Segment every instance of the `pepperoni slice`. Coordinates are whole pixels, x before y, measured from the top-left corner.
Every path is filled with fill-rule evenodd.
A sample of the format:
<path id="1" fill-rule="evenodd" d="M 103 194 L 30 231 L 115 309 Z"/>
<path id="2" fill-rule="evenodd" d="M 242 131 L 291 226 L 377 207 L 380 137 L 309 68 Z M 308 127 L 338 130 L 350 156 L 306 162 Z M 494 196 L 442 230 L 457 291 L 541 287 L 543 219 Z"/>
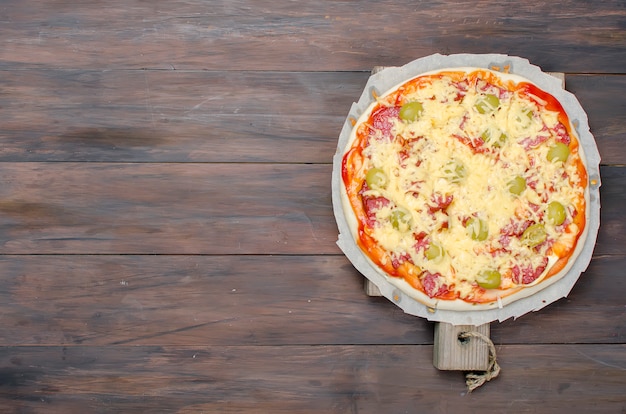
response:
<path id="1" fill-rule="evenodd" d="M 438 273 L 433 273 L 426 271 L 423 274 L 422 282 L 425 292 L 430 298 L 442 296 L 448 293 L 448 286 L 445 284 L 441 284 L 436 281 L 443 276 Z"/>
<path id="2" fill-rule="evenodd" d="M 548 263 L 548 259 L 543 257 L 542 263 L 538 266 L 534 268 L 531 264 L 521 265 L 515 265 L 512 269 L 513 274 L 514 278 L 513 277 L 514 283 L 529 284 L 535 281 L 543 272 L 546 268 Z"/>
<path id="3" fill-rule="evenodd" d="M 431 197 L 431 203 L 429 206 L 429 210 L 432 214 L 438 211 L 446 211 L 446 210 L 454 200 L 454 196 L 450 194 L 442 194 L 436 191 Z"/>
<path id="4" fill-rule="evenodd" d="M 549 136 L 543 135 L 537 135 L 539 136 L 531 137 L 527 137 L 518 142 L 525 150 L 529 150 L 537 147 L 541 144 L 545 142 L 549 139 Z"/>
<path id="5" fill-rule="evenodd" d="M 363 207 L 368 219 L 368 226 L 374 226 L 376 222 L 376 211 L 388 205 L 389 205 L 390 201 L 384 197 L 379 197 L 365 196 L 362 198 L 363 202 Z"/>
<path id="6" fill-rule="evenodd" d="M 393 119 L 399 119 L 399 115 L 400 107 L 396 106 L 388 107 L 382 106 L 374 111 L 371 116 L 373 128 L 382 132 L 383 136 L 384 137 L 389 139 L 393 138 L 391 131 L 393 124 Z"/>
<path id="7" fill-rule="evenodd" d="M 560 142 L 569 145 L 571 140 L 566 128 L 563 124 L 559 122 L 552 130 L 552 131 L 556 138 L 557 142 Z"/>
<path id="8" fill-rule="evenodd" d="M 411 257 L 408 253 L 404 252 L 406 253 L 397 254 L 393 254 L 391 257 L 392 266 L 396 269 L 401 265 L 406 262 L 411 262 Z"/>

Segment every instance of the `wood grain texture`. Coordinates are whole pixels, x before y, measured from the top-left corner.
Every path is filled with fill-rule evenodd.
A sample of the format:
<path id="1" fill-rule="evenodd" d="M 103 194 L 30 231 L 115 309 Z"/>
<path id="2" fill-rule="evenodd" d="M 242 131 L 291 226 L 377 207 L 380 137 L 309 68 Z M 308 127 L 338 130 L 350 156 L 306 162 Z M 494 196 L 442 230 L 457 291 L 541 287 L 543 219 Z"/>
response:
<path id="1" fill-rule="evenodd" d="M 600 76 L 578 75 L 576 76 L 568 76 L 566 82 L 566 89 L 575 95 L 587 113 L 589 120 L 589 125 L 598 145 L 603 164 L 626 164 L 623 152 L 626 132 L 623 128 L 626 123 L 626 100 L 616 99 L 614 94 L 622 94 L 626 89 L 626 79 L 622 76 Z"/>
<path id="2" fill-rule="evenodd" d="M 433 365 L 440 370 L 467 371 L 488 371 L 491 357 L 488 343 L 490 332 L 490 324 L 488 323 L 477 326 L 471 325 L 454 325 L 442 322 L 437 322 L 434 327 L 433 358 Z M 482 335 L 482 337 L 464 337 L 467 333 L 477 335 Z"/>
<path id="3" fill-rule="evenodd" d="M 3 118 L 0 128 L 0 161 L 161 162 L 251 162 L 330 163 L 336 150 L 338 137 L 352 102 L 358 100 L 369 75 L 363 72 L 316 72 L 294 73 L 289 72 L 107 71 L 79 70 L 27 70 L 0 72 L 0 108 Z M 567 75 L 566 86 L 577 96 L 588 115 L 604 164 L 626 164 L 626 150 L 622 144 L 626 129 L 626 83 L 622 76 Z"/>
<path id="4" fill-rule="evenodd" d="M 122 406 L 124 412 L 179 413 L 205 412 L 218 413 L 358 413 L 453 412 L 484 413 L 486 405 L 495 412 L 526 412 L 561 413 L 564 405 L 571 407 L 570 412 L 618 413 L 626 409 L 626 345 L 514 345 L 498 347 L 502 370 L 501 377 L 467 396 L 460 373 L 438 371 L 432 367 L 432 346 L 338 346 L 218 347 L 210 346 L 188 347 L 36 347 L 0 348 L 0 402 L 7 413 L 37 412 L 92 413 L 117 412 Z"/>
<path id="5" fill-rule="evenodd" d="M 335 244 L 337 234 L 330 203 L 330 166 L 325 165 L 221 164 L 175 164 L 45 163 L 2 163 L 0 173 L 4 180 L 0 185 L 0 223 L 4 230 L 0 236 L 1 252 L 27 254 L 39 253 L 174 254 L 255 254 L 340 253 Z"/>
<path id="6" fill-rule="evenodd" d="M 35 70 L 6 72 L 0 76 L 0 105 L 4 119 L 0 127 L 0 161 L 92 161 L 159 162 L 306 162 L 330 163 L 336 148 L 338 137 L 352 102 L 359 97 L 367 79 L 367 74 L 350 72 L 342 74 L 329 73 L 134 71 L 107 71 Z"/>
<path id="7" fill-rule="evenodd" d="M 493 0 L 471 1 L 451 7 L 448 2 L 381 1 L 293 2 L 222 0 L 209 3 L 201 1 L 110 1 L 106 13 L 101 12 L 100 2 L 41 1 L 33 8 L 28 1 L 12 0 L 3 2 L 0 38 L 4 40 L 0 53 L 1 66 L 85 68 L 110 69 L 202 69 L 215 70 L 368 71 L 376 65 L 395 66 L 432 53 L 475 53 L 498 52 L 527 57 L 547 70 L 557 72 L 583 72 L 624 73 L 623 59 L 619 59 L 625 40 L 623 3 L 619 0 L 597 2 L 567 1 L 555 2 L 533 1 L 512 3 Z"/>
<path id="8" fill-rule="evenodd" d="M 206 345 L 225 346 L 236 345 L 277 346 L 285 344 L 315 345 L 336 344 L 433 344 L 433 325 L 424 320 L 404 313 L 395 305 L 383 298 L 370 298 L 362 290 L 362 277 L 343 256 L 117 256 L 24 255 L 0 257 L 0 313 L 1 317 L 0 346 L 37 345 L 79 345 L 99 346 L 130 345 Z M 626 256 L 597 257 L 574 287 L 568 298 L 553 303 L 540 312 L 527 314 L 521 318 L 491 325 L 491 336 L 495 344 L 572 343 L 623 343 L 626 333 L 623 293 L 626 289 L 626 279 L 617 276 L 626 265 Z"/>

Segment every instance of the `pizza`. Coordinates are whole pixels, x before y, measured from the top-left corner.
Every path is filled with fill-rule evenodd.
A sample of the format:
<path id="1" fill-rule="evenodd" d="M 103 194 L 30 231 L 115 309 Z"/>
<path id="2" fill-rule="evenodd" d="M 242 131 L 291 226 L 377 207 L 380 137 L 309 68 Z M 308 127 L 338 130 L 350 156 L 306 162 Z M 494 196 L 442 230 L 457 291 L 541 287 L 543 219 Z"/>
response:
<path id="1" fill-rule="evenodd" d="M 489 69 L 468 67 L 439 70 L 422 74 L 400 84 L 375 99 L 354 124 L 341 159 L 341 194 L 343 210 L 353 238 L 364 256 L 388 280 L 424 304 L 441 309 L 482 309 L 500 306 L 530 295 L 563 277 L 579 253 L 585 237 L 589 202 L 588 179 L 584 155 L 575 129 L 560 102 L 528 79 L 516 75 Z"/>

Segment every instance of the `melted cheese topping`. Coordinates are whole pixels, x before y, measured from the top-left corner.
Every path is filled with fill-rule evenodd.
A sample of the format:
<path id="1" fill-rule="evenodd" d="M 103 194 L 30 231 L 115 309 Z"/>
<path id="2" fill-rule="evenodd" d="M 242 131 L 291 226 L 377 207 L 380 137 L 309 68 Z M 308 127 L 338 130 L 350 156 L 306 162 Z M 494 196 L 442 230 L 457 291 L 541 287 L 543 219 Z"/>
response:
<path id="1" fill-rule="evenodd" d="M 430 298 L 452 290 L 457 298 L 472 301 L 477 299 L 479 276 L 486 271 L 496 271 L 502 276 L 499 290 L 538 284 L 558 259 L 574 248 L 579 233 L 573 217 L 580 212 L 585 184 L 573 159 L 577 156 L 577 147 L 566 141 L 574 151 L 566 162 L 548 160 L 549 149 L 565 139 L 576 140 L 571 135 L 564 138 L 558 112 L 546 109 L 546 100 L 514 88 L 514 83 L 498 84 L 492 74 L 488 82 L 478 77 L 475 83 L 459 81 L 458 76 L 424 76 L 378 101 L 377 107 L 399 107 L 406 102 L 419 102 L 423 106 L 419 117 L 411 122 L 392 115 L 376 120 L 373 115 L 355 126 L 354 146 L 361 146 L 364 162 L 357 174 L 364 182 L 366 171 L 377 171 L 383 182 L 363 183 L 359 193 L 360 200 L 386 200 L 366 209 L 371 221 L 362 230 L 389 254 L 382 261 L 394 260 L 394 268 L 406 261 L 424 277 L 430 275 L 430 284 L 423 288 Z M 552 201 L 564 206 L 565 222 L 554 225 L 547 210 Z M 546 240 L 535 245 L 523 231 L 534 224 Z M 526 187 L 517 193 L 511 191 L 511 184 L 515 179 L 524 181 Z"/>

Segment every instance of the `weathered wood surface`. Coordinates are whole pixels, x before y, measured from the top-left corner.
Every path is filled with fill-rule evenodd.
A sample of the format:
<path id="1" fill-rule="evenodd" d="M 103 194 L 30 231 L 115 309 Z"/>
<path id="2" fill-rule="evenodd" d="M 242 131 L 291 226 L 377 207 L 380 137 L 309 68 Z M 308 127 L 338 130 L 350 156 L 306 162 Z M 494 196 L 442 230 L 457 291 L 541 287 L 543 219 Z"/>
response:
<path id="1" fill-rule="evenodd" d="M 431 364 L 432 346 L 289 346 L 203 346 L 191 347 L 149 346 L 94 347 L 76 346 L 4 348 L 0 350 L 0 403 L 11 412 L 110 413 L 124 406 L 124 412 L 177 413 L 370 413 L 443 412 L 484 413 L 487 405 L 492 412 L 521 412 L 562 413 L 564 405 L 571 408 L 568 412 L 621 413 L 625 409 L 624 370 L 626 363 L 626 345 L 510 345 L 498 347 L 503 374 L 497 379 L 468 395 L 464 387 L 461 373 L 437 371 Z"/>
<path id="2" fill-rule="evenodd" d="M 333 413 L 480 412 L 626 412 L 626 300 L 626 209 L 626 9 L 622 1 L 506 2 L 491 0 L 466 2 L 362 1 L 321 2 L 231 1 L 97 1 L 6 0 L 0 6 L 0 413 L 219 412 Z M 394 66 L 436 52 L 505 53 L 523 56 L 547 71 L 566 72 L 566 89 L 576 94 L 587 113 L 602 157 L 601 226 L 592 262 L 568 296 L 535 313 L 490 326 L 502 370 L 500 377 L 467 396 L 460 373 L 437 371 L 432 364 L 433 324 L 406 314 L 386 299 L 369 297 L 363 293 L 363 279 L 335 245 L 337 234 L 330 198 L 331 163 L 340 129 L 374 66 Z"/>
<path id="3" fill-rule="evenodd" d="M 3 2 L 0 31 L 3 46 L 0 50 L 0 68 L 17 63 L 27 68 L 52 67 L 111 69 L 167 69 L 330 71 L 368 71 L 375 66 L 397 66 L 421 56 L 437 53 L 505 53 L 527 57 L 547 71 L 589 73 L 624 73 L 623 46 L 626 41 L 624 22 L 626 13 L 622 0 L 594 2 L 572 0 L 555 2 L 536 1 L 513 3 L 492 0 L 470 1 L 463 4 L 446 2 L 385 1 L 277 2 L 273 0 L 169 1 L 108 1 L 106 11 L 98 1 L 35 1 L 12 0 Z"/>
<path id="4" fill-rule="evenodd" d="M 0 312 L 3 328 L 0 332 L 0 346 L 43 345 L 194 345 L 369 344 L 433 344 L 432 324 L 404 313 L 387 299 L 366 297 L 361 290 L 362 278 L 343 256 L 134 256 L 100 255 L 96 256 L 25 255 L 0 257 L 1 288 L 0 293 Z M 623 293 L 626 289 L 626 279 L 618 276 L 626 264 L 626 256 L 598 257 L 580 278 L 568 298 L 558 301 L 539 312 L 492 326 L 491 336 L 496 344 L 571 343 L 623 343 L 626 330 Z"/>

